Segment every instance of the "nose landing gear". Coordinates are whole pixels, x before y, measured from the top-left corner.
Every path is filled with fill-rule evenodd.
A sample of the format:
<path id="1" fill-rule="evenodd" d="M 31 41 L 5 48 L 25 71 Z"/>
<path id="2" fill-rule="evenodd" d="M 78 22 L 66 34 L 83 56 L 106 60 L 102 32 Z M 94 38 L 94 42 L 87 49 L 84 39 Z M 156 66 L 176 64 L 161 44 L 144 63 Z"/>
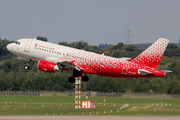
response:
<path id="1" fill-rule="evenodd" d="M 29 59 L 27 65 L 23 68 L 26 70 L 30 69 L 29 68 L 29 64 L 30 66 L 31 59 Z"/>

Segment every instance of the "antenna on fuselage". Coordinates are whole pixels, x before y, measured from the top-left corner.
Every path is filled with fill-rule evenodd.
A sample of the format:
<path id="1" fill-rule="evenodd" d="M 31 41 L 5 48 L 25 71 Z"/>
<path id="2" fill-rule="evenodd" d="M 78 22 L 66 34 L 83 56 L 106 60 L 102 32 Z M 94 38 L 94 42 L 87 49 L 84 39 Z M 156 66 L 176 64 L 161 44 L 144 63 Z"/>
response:
<path id="1" fill-rule="evenodd" d="M 36 40 L 38 38 L 36 37 L 33 39 Z"/>
<path id="2" fill-rule="evenodd" d="M 103 53 L 102 55 L 103 57 L 105 53 Z"/>

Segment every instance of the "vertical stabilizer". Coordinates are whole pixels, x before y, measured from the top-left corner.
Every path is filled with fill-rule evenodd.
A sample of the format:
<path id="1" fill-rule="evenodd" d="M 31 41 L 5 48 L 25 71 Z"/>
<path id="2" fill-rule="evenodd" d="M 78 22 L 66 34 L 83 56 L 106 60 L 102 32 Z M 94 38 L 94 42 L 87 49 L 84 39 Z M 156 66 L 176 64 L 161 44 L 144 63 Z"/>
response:
<path id="1" fill-rule="evenodd" d="M 144 51 L 138 56 L 134 59 L 133 58 L 132 62 L 140 63 L 144 64 L 153 68 L 157 68 L 158 65 L 160 61 L 167 46 L 169 42 L 169 40 L 167 39 L 161 38 L 159 39 Z"/>

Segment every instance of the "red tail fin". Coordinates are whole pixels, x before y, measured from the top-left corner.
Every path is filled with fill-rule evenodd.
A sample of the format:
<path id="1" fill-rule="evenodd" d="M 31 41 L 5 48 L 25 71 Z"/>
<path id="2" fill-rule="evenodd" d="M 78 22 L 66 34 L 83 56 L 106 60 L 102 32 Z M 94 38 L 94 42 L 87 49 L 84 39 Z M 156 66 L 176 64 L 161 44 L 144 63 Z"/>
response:
<path id="1" fill-rule="evenodd" d="M 133 58 L 132 62 L 141 63 L 142 63 L 153 68 L 157 68 L 158 65 L 167 46 L 169 41 L 168 39 L 161 38 L 159 39 L 149 47 L 147 49 L 134 59 Z"/>

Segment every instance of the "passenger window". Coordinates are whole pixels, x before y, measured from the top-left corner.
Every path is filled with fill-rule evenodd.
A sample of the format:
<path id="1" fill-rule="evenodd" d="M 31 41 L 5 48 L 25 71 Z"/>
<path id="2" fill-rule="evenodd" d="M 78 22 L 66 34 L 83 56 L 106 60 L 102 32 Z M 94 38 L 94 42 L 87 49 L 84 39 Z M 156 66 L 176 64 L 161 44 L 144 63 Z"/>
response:
<path id="1" fill-rule="evenodd" d="M 56 53 L 56 51 L 53 52 Z"/>
<path id="2" fill-rule="evenodd" d="M 58 52 L 57 53 L 58 55 Z"/>
<path id="3" fill-rule="evenodd" d="M 38 49 L 41 50 L 41 48 Z"/>

